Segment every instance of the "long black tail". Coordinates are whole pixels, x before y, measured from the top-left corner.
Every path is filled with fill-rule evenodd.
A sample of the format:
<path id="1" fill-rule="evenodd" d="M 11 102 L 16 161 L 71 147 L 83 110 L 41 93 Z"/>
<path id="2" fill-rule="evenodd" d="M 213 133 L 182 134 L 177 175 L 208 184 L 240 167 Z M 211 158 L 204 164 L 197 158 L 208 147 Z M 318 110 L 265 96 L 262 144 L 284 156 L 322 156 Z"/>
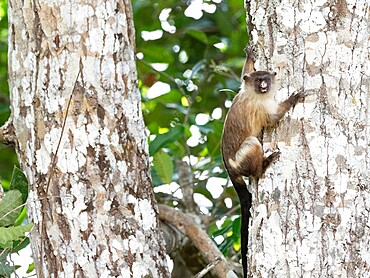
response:
<path id="1" fill-rule="evenodd" d="M 244 277 L 247 278 L 247 260 L 248 246 L 249 228 L 250 210 L 252 203 L 252 194 L 249 192 L 243 179 L 241 177 L 236 179 L 230 178 L 238 195 L 240 201 L 241 211 L 241 246 L 242 262 Z"/>

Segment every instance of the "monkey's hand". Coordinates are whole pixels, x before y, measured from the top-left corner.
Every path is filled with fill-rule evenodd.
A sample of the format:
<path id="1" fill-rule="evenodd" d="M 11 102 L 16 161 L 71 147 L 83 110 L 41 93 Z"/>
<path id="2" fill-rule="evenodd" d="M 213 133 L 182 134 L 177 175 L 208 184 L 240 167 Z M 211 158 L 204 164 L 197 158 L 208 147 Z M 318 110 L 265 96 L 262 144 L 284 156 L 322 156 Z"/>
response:
<path id="1" fill-rule="evenodd" d="M 297 93 L 292 94 L 287 100 L 287 102 L 291 103 L 293 105 L 297 104 L 298 102 L 302 102 L 306 99 L 304 98 L 309 94 L 306 94 L 303 90 Z"/>
<path id="2" fill-rule="evenodd" d="M 248 59 L 253 60 L 251 61 L 255 62 L 257 49 L 256 48 L 254 45 L 250 44 L 250 45 L 245 47 L 244 50 L 244 51 L 246 54 Z"/>

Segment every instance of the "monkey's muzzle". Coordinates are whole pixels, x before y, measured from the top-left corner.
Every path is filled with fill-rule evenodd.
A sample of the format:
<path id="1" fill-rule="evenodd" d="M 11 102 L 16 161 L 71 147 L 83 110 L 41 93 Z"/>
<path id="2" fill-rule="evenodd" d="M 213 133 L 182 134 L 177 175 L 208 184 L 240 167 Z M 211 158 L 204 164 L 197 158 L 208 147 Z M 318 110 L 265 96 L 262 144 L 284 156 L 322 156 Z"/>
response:
<path id="1" fill-rule="evenodd" d="M 267 93 L 268 91 L 268 85 L 266 81 L 262 81 L 259 87 L 261 93 Z"/>

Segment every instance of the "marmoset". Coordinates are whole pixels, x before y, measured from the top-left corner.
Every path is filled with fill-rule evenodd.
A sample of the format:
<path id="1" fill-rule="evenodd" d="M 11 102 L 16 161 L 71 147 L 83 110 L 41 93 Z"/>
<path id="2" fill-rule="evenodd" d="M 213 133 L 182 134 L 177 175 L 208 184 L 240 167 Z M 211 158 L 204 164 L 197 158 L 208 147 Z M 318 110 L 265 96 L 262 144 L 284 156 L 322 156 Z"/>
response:
<path id="1" fill-rule="evenodd" d="M 271 127 L 275 126 L 288 110 L 300 101 L 303 101 L 305 94 L 302 92 L 294 94 L 281 103 L 277 103 L 274 98 L 276 90 L 276 85 L 275 80 L 276 72 L 270 71 L 253 71 L 253 63 L 251 51 L 247 51 L 248 55 L 243 71 L 241 88 L 239 92 L 235 97 L 226 117 L 222 135 L 222 152 L 224 164 L 240 200 L 241 212 L 241 248 L 244 277 L 247 277 L 247 260 L 250 212 L 252 201 L 252 195 L 247 188 L 242 176 L 251 178 L 256 186 L 269 165 L 279 157 L 280 152 L 276 151 L 268 156 L 264 156 L 263 148 L 258 136 L 264 127 Z"/>

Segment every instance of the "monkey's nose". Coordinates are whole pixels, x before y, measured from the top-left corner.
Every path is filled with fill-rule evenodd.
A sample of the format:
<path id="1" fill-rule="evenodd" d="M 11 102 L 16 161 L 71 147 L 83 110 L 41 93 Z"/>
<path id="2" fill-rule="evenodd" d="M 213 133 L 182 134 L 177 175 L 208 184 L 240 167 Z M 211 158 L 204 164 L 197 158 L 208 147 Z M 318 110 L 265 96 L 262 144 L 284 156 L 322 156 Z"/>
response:
<path id="1" fill-rule="evenodd" d="M 260 86 L 260 91 L 264 93 L 267 92 L 268 86 L 268 84 L 267 83 L 263 81 L 263 83 L 262 81 L 260 85 L 259 88 Z"/>

